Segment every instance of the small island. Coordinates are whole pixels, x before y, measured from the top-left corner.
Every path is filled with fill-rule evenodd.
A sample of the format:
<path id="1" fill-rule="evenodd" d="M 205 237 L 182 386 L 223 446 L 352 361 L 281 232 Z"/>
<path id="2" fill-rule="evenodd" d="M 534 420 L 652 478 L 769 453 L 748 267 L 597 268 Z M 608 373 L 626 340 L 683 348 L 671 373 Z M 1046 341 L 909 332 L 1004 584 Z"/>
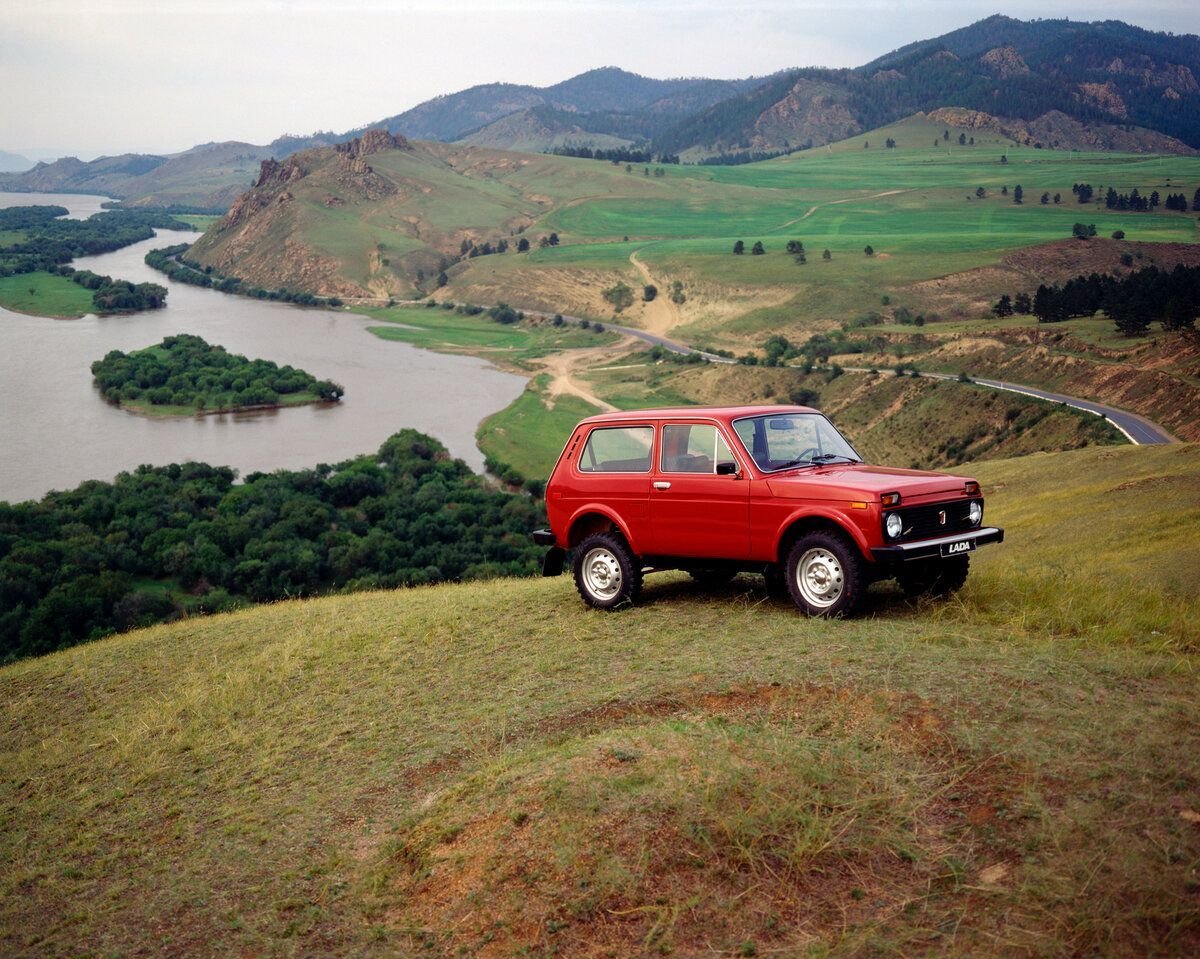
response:
<path id="1" fill-rule="evenodd" d="M 328 380 L 319 380 L 302 370 L 261 359 L 250 360 L 188 333 L 166 337 L 159 345 L 128 353 L 114 350 L 90 366 L 93 376 L 105 398 L 130 411 L 157 416 L 179 416 L 292 406 L 340 400 L 344 393 L 343 387 Z"/>

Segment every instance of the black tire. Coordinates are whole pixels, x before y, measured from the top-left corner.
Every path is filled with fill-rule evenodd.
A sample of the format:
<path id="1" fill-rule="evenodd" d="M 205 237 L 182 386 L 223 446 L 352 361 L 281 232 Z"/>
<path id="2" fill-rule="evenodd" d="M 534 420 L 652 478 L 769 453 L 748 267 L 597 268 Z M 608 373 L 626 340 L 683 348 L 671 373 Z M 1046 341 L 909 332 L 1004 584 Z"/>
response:
<path id="1" fill-rule="evenodd" d="M 937 597 L 946 597 L 962 588 L 969 574 L 969 557 L 963 556 L 948 559 L 921 561 L 908 564 L 901 568 L 896 577 L 897 582 L 906 596 L 915 597 L 926 595 Z"/>
<path id="2" fill-rule="evenodd" d="M 589 535 L 575 548 L 573 568 L 576 586 L 585 603 L 599 609 L 615 609 L 636 601 L 642 586 L 642 567 L 621 536 L 614 533 L 606 532 Z"/>
<path id="3" fill-rule="evenodd" d="M 789 549 L 786 565 L 786 583 L 793 603 L 803 612 L 811 616 L 833 617 L 852 614 L 860 603 L 867 585 L 862 559 L 856 546 L 837 533 L 818 531 L 801 536 Z"/>
<path id="4" fill-rule="evenodd" d="M 965 585 L 969 572 L 969 556 L 961 556 L 943 560 L 939 564 L 938 574 L 931 590 L 932 595 L 939 597 L 946 597 L 958 591 Z"/>
<path id="5" fill-rule="evenodd" d="M 688 573 L 697 584 L 706 588 L 714 588 L 728 584 L 737 574 L 737 570 L 716 567 L 712 568 L 689 569 Z"/>

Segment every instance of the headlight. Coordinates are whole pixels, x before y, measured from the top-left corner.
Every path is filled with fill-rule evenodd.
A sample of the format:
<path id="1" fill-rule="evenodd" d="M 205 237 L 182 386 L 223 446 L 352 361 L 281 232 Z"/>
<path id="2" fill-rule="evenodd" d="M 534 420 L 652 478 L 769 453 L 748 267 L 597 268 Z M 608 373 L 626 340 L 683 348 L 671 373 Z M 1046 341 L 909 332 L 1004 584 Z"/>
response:
<path id="1" fill-rule="evenodd" d="M 894 539 L 900 537 L 903 527 L 903 520 L 899 513 L 893 512 L 888 514 L 885 523 L 885 529 L 888 536 Z"/>
<path id="2" fill-rule="evenodd" d="M 972 501 L 969 506 L 969 511 L 968 515 L 971 526 L 977 526 L 981 523 L 983 511 L 982 503 L 976 501 Z"/>

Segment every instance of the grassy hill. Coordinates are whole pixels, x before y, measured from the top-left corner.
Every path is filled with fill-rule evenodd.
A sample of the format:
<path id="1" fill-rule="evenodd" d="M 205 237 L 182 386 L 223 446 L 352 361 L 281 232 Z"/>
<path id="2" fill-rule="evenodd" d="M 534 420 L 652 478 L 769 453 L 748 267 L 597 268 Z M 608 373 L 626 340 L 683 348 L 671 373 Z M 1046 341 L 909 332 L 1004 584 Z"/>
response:
<path id="1" fill-rule="evenodd" d="M 1200 447 L 1092 449 L 979 465 L 991 520 L 1007 527 L 1006 543 L 980 552 L 962 597 L 948 604 L 909 603 L 887 588 L 872 593 L 865 618 L 842 622 L 804 621 L 747 577 L 708 594 L 681 577 L 651 577 L 642 606 L 614 615 L 585 610 L 566 578 L 473 584 L 293 602 L 126 635 L 0 670 L 0 856 L 0 948 L 8 956 L 107 955 L 716 955 L 1181 956 L 1200 950 L 1196 889 L 1200 709 L 1195 697 Z"/>
<path id="2" fill-rule="evenodd" d="M 1200 182 L 1200 158 L 1055 151 L 1015 146 L 997 133 L 918 117 L 826 149 L 808 151 L 769 162 L 732 167 L 625 167 L 604 162 L 435 144 L 412 144 L 390 149 L 378 138 L 357 170 L 362 148 L 304 151 L 273 170 L 192 251 L 197 258 L 265 285 L 288 285 L 319 294 L 406 297 L 434 291 L 437 273 L 444 269 L 450 282 L 442 295 L 486 304 L 488 292 L 519 306 L 607 318 L 611 311 L 593 282 L 643 281 L 630 256 L 636 254 L 664 290 L 677 278 L 690 290 L 677 321 L 682 333 L 731 340 L 747 328 L 803 329 L 877 306 L 879 291 L 997 262 L 1012 250 L 1070 237 L 1074 222 L 1094 223 L 1100 237 L 1122 229 L 1132 242 L 1195 242 L 1194 219 L 1176 212 L 1122 213 L 1106 210 L 1101 200 L 1080 206 L 1070 190 L 1074 183 L 1115 184 L 1126 190 L 1192 193 Z M 506 254 L 463 258 L 464 246 L 503 239 L 511 244 Z M 763 242 L 767 255 L 734 257 L 731 251 L 737 239 Z M 803 240 L 811 262 L 801 269 L 783 249 L 789 239 Z M 531 240 L 531 252 L 518 256 L 515 246 L 521 237 Z M 542 249 L 539 240 L 556 232 L 560 244 Z M 1038 202 L 1043 191 L 1061 196 L 1059 204 Z M 1010 194 L 1020 184 L 1027 200 L 1018 206 Z M 956 143 L 968 131 L 977 138 L 974 147 Z"/>

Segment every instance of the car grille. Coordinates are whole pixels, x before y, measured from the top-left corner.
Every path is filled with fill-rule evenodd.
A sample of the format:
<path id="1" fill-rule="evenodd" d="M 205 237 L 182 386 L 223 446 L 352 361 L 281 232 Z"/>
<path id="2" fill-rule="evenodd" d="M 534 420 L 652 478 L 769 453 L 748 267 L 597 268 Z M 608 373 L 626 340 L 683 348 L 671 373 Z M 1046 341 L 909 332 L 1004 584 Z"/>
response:
<path id="1" fill-rule="evenodd" d="M 971 500 L 959 500 L 948 503 L 939 503 L 903 508 L 898 511 L 903 518 L 903 532 L 898 541 L 927 539 L 967 531 L 973 528 L 968 513 Z M 941 522 L 940 516 L 944 511 L 945 523 Z"/>

